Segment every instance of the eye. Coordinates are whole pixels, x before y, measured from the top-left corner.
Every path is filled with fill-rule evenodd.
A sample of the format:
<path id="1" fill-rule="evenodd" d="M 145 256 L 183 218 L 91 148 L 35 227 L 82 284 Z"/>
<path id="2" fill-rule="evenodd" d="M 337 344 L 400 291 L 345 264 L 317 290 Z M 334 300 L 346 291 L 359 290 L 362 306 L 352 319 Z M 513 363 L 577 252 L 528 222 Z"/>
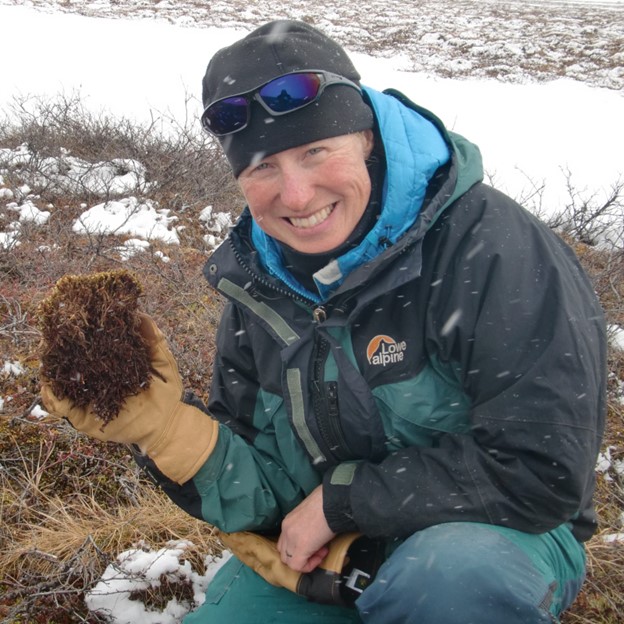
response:
<path id="1" fill-rule="evenodd" d="M 256 165 L 248 167 L 247 169 L 242 172 L 241 177 L 243 178 L 253 176 L 256 174 L 259 174 L 267 170 L 270 164 L 266 162 L 261 162 Z"/>
<path id="2" fill-rule="evenodd" d="M 308 152 L 309 155 L 314 155 L 319 153 L 324 149 L 320 146 L 316 146 L 309 149 Z"/>

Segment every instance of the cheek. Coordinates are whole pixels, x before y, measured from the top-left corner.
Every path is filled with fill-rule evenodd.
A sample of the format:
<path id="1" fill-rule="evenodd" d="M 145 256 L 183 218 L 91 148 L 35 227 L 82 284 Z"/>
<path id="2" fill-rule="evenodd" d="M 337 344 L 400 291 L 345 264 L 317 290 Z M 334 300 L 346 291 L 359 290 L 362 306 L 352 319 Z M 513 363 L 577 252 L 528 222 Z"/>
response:
<path id="1" fill-rule="evenodd" d="M 259 184 L 240 184 L 240 188 L 247 204 L 248 205 L 253 218 L 256 220 L 266 212 L 266 208 L 268 201 L 268 195 Z"/>
<path id="2" fill-rule="evenodd" d="M 365 166 L 353 166 L 343 170 L 345 174 L 336 179 L 336 187 L 346 189 L 354 200 L 367 202 L 371 191 L 371 184 L 369 175 Z"/>

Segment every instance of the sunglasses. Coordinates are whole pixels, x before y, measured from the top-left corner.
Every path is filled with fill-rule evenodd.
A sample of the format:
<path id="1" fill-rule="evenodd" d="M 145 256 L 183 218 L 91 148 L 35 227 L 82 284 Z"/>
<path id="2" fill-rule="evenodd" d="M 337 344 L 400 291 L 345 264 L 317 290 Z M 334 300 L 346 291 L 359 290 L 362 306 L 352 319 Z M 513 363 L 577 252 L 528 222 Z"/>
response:
<path id="1" fill-rule="evenodd" d="M 355 83 L 337 74 L 320 70 L 294 72 L 280 76 L 247 92 L 223 98 L 212 103 L 203 112 L 201 122 L 205 130 L 218 137 L 235 133 L 246 128 L 250 120 L 250 109 L 252 100 L 258 101 L 271 116 L 279 116 L 296 111 L 318 100 L 327 86 L 338 84 L 354 87 L 361 93 L 360 87 Z"/>

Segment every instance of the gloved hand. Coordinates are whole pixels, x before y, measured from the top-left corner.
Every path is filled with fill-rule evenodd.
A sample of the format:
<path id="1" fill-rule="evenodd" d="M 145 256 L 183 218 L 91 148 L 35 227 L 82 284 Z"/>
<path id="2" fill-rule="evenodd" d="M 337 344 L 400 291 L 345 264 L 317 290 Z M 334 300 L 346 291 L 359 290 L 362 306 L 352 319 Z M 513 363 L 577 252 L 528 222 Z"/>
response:
<path id="1" fill-rule="evenodd" d="M 152 354 L 152 366 L 156 373 L 152 375 L 149 387 L 137 394 L 126 399 L 118 415 L 105 425 L 88 407 L 77 408 L 70 399 L 59 400 L 54 394 L 48 382 L 44 378 L 41 389 L 41 396 L 45 408 L 54 415 L 67 418 L 76 429 L 99 440 L 137 445 L 142 452 L 151 458 L 162 473 L 180 485 L 191 478 L 208 458 L 216 445 L 218 434 L 218 423 L 199 409 L 183 402 L 183 387 L 176 363 L 166 343 L 166 338 L 149 316 L 142 314 L 140 332 L 150 346 Z"/>
<path id="2" fill-rule="evenodd" d="M 283 563 L 276 545 L 277 540 L 251 532 L 221 533 L 219 536 L 224 545 L 240 560 L 273 585 L 286 588 L 315 602 L 345 606 L 352 606 L 359 595 L 372 581 L 385 556 L 385 548 L 382 541 L 367 538 L 358 533 L 347 533 L 338 535 L 328 543 L 329 552 L 318 567 L 310 573 L 297 572 Z"/>

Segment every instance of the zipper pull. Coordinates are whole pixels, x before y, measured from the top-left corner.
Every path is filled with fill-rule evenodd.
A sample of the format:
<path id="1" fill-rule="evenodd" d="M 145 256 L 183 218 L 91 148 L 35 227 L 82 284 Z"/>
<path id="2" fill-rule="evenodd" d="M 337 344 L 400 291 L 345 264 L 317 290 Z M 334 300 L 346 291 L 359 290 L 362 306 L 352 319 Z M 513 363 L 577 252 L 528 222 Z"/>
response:
<path id="1" fill-rule="evenodd" d="M 325 321 L 327 317 L 326 311 L 321 305 L 313 310 L 313 317 L 316 323 L 321 323 Z"/>

